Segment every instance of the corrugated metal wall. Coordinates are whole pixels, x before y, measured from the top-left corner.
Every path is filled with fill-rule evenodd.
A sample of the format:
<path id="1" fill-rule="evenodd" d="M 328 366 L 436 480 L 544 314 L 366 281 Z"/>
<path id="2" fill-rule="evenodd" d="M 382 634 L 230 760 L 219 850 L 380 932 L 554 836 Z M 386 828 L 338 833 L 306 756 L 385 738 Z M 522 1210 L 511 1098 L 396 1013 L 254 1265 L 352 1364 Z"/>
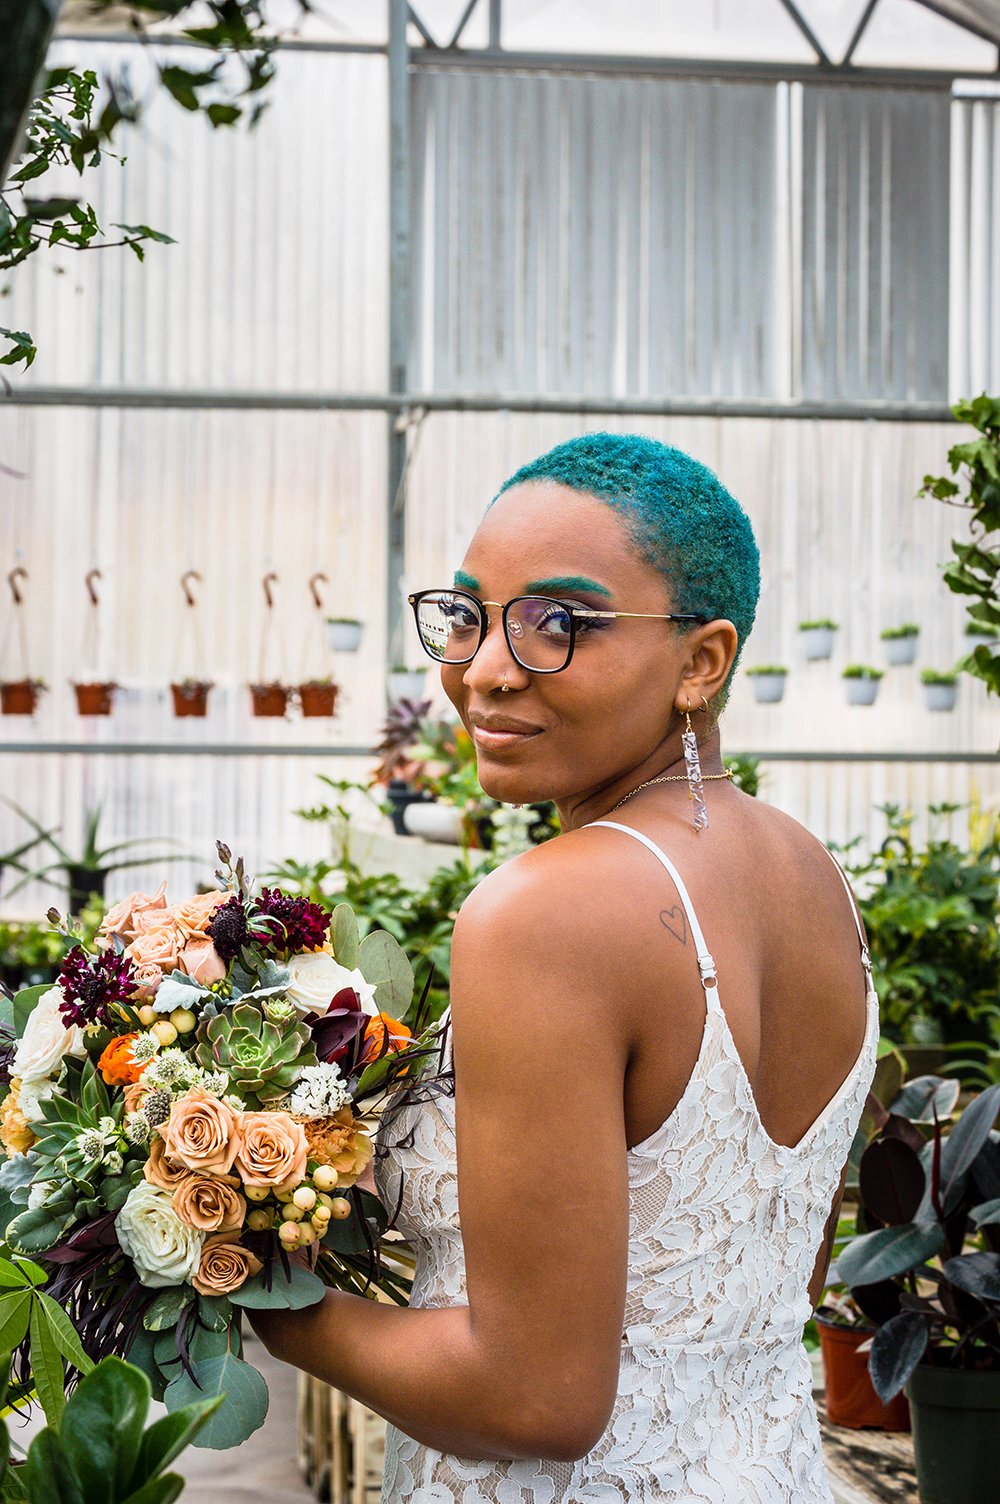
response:
<path id="1" fill-rule="evenodd" d="M 1000 390 L 1000 101 L 972 100 L 954 103 L 952 114 L 952 170 L 951 389 L 954 394 L 969 395 Z"/>

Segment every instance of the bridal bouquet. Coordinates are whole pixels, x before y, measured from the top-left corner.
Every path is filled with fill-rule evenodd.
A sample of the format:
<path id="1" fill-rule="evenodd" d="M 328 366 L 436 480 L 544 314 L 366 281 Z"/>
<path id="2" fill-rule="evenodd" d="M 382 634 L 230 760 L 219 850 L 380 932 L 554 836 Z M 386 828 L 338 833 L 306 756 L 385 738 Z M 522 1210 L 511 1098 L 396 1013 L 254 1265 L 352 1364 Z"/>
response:
<path id="1" fill-rule="evenodd" d="M 387 1216 L 377 1199 L 356 1185 L 373 1157 L 371 1132 L 391 1088 L 417 1082 L 438 1046 L 433 1026 L 414 1035 L 399 1020 L 411 1006 L 414 973 L 397 942 L 383 930 L 359 938 L 357 918 L 346 903 L 332 911 L 269 887 L 256 892 L 226 847 L 219 845 L 223 888 L 168 906 L 164 884 L 155 895 L 135 894 L 108 911 L 92 948 L 74 944 L 54 986 L 25 989 L 1 1012 L 0 1131 L 0 1229 L 10 1258 L 0 1261 L 0 1332 L 23 1382 L 42 1384 L 62 1356 L 75 1366 L 115 1353 L 142 1367 L 170 1410 L 219 1393 L 227 1396 L 198 1438 L 201 1446 L 235 1446 L 261 1423 L 268 1407 L 265 1381 L 241 1356 L 240 1308 L 306 1306 L 320 1300 L 327 1285 L 372 1294 L 372 1284 L 404 1304 L 406 1280 L 378 1255 Z M 44 1302 L 31 1291 L 48 1278 Z"/>

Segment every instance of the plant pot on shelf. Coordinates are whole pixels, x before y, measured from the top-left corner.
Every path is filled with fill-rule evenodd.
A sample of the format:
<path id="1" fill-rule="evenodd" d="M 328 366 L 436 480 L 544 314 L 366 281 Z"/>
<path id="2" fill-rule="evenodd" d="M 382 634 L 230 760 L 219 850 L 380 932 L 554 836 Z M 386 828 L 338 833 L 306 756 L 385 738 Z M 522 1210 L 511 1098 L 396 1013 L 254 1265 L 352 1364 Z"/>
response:
<path id="1" fill-rule="evenodd" d="M 0 713 L 7 715 L 30 715 L 34 713 L 40 695 L 45 687 L 42 681 L 30 679 L 0 682 Z"/>
<path id="2" fill-rule="evenodd" d="M 403 822 L 409 834 L 421 837 L 426 840 L 446 844 L 460 845 L 463 837 L 464 825 L 462 811 L 455 806 L 441 801 L 431 801 L 407 804 L 403 814 Z"/>
<path id="3" fill-rule="evenodd" d="M 276 682 L 270 683 L 257 683 L 249 685 L 252 699 L 252 713 L 255 718 L 283 718 L 286 714 L 292 687 Z"/>
<path id="4" fill-rule="evenodd" d="M 179 718 L 192 717 L 205 717 L 207 713 L 209 693 L 213 686 L 212 682 L 189 680 L 171 684 L 171 690 L 174 716 Z"/>
<path id="5" fill-rule="evenodd" d="M 424 696 L 424 687 L 426 679 L 426 670 L 420 669 L 393 668 L 387 675 L 387 685 L 390 704 L 395 704 L 404 699 L 413 702 L 420 701 Z"/>
<path id="6" fill-rule="evenodd" d="M 75 682 L 73 686 L 76 697 L 78 714 L 82 716 L 108 716 L 112 713 L 114 694 L 118 686 L 114 681 L 90 681 L 88 682 Z"/>
<path id="7" fill-rule="evenodd" d="M 876 702 L 882 672 L 876 669 L 856 665 L 846 668 L 842 676 L 845 687 L 846 698 L 849 705 L 862 706 L 870 706 Z"/>
<path id="8" fill-rule="evenodd" d="M 829 621 L 817 621 L 800 624 L 799 629 L 803 646 L 804 655 L 807 661 L 818 661 L 827 660 L 832 656 L 837 625 Z"/>
<path id="9" fill-rule="evenodd" d="M 787 676 L 787 669 L 776 667 L 759 667 L 748 669 L 747 674 L 750 681 L 755 700 L 759 703 L 779 703 L 783 698 Z"/>
<path id="10" fill-rule="evenodd" d="M 357 619 L 343 618 L 326 618 L 326 630 L 328 645 L 332 651 L 354 652 L 360 647 L 363 623 Z"/>
<path id="11" fill-rule="evenodd" d="M 909 1408 L 904 1394 L 897 1395 L 886 1406 L 879 1398 L 874 1389 L 868 1369 L 868 1353 L 857 1351 L 875 1334 L 872 1327 L 852 1326 L 826 1321 L 817 1315 L 816 1325 L 819 1336 L 825 1382 L 825 1405 L 827 1416 L 832 1424 L 852 1429 L 874 1428 L 892 1431 L 908 1431 L 910 1427 Z"/>
<path id="12" fill-rule="evenodd" d="M 880 634 L 887 661 L 890 666 L 909 666 L 916 660 L 919 629 L 910 623 L 905 628 L 891 629 Z"/>
<path id="13" fill-rule="evenodd" d="M 68 898 L 70 913 L 75 915 L 85 908 L 93 894 L 103 899 L 105 892 L 108 875 L 107 868 L 93 868 L 80 864 L 67 864 L 65 868 L 69 889 Z"/>
<path id="14" fill-rule="evenodd" d="M 936 712 L 945 712 L 953 710 L 956 704 L 958 683 L 956 675 L 926 671 L 921 677 L 921 686 L 926 709 Z"/>
<path id="15" fill-rule="evenodd" d="M 296 686 L 303 717 L 334 717 L 339 686 L 331 681 L 308 681 Z"/>
<path id="16" fill-rule="evenodd" d="M 921 1504 L 995 1504 L 998 1494 L 997 1437 L 1000 1426 L 1000 1371 L 965 1371 L 919 1363 L 906 1387 L 910 1402 L 917 1478 Z"/>

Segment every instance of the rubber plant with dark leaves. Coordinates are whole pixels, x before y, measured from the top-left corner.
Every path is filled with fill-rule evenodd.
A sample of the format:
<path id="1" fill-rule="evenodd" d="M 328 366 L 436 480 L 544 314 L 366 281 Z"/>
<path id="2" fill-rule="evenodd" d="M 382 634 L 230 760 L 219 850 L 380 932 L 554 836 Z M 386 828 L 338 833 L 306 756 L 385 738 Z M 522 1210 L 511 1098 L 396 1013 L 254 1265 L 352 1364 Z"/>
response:
<path id="1" fill-rule="evenodd" d="M 901 1391 L 920 1362 L 966 1370 L 1000 1370 L 1000 1135 L 993 1129 L 1000 1109 L 1000 1084 L 977 1094 L 957 1116 L 959 1083 L 926 1075 L 906 1084 L 887 1110 L 871 1096 L 867 1107 L 876 1130 L 860 1159 L 858 1233 L 840 1253 L 830 1278 L 847 1285 L 859 1308 L 876 1325 L 869 1365 L 874 1387 L 884 1403 Z"/>

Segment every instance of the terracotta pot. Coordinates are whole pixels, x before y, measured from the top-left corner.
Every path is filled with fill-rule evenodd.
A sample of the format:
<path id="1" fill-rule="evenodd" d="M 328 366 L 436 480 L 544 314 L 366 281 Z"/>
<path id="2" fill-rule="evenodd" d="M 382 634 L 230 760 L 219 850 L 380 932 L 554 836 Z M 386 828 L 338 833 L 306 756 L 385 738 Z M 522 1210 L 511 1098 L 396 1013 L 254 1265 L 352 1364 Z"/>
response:
<path id="1" fill-rule="evenodd" d="M 850 1429 L 873 1428 L 891 1431 L 906 1431 L 910 1429 L 909 1408 L 904 1394 L 897 1395 L 887 1406 L 883 1404 L 874 1390 L 868 1369 L 868 1353 L 859 1353 L 858 1348 L 873 1336 L 873 1328 L 839 1326 L 816 1318 L 825 1378 L 825 1399 L 827 1415 L 831 1423 Z"/>
<path id="2" fill-rule="evenodd" d="M 183 682 L 170 684 L 171 690 L 174 716 L 179 718 L 190 717 L 203 717 L 207 715 L 208 696 L 213 685 L 209 682 Z"/>
<path id="3" fill-rule="evenodd" d="M 252 700 L 252 712 L 254 717 L 280 718 L 285 716 L 291 691 L 290 687 L 277 683 L 250 685 Z"/>
<path id="4" fill-rule="evenodd" d="M 36 681 L 29 680 L 11 681 L 0 684 L 0 712 L 6 715 L 30 715 L 34 713 L 41 690 Z"/>
<path id="5" fill-rule="evenodd" d="M 298 694 L 303 717 L 332 717 L 335 713 L 336 700 L 339 692 L 339 686 L 333 683 L 317 682 L 306 682 L 298 686 Z"/>
<path id="6" fill-rule="evenodd" d="M 112 712 L 114 693 L 117 687 L 113 681 L 103 682 L 75 683 L 74 688 L 76 694 L 78 714 L 82 716 L 109 716 Z"/>

